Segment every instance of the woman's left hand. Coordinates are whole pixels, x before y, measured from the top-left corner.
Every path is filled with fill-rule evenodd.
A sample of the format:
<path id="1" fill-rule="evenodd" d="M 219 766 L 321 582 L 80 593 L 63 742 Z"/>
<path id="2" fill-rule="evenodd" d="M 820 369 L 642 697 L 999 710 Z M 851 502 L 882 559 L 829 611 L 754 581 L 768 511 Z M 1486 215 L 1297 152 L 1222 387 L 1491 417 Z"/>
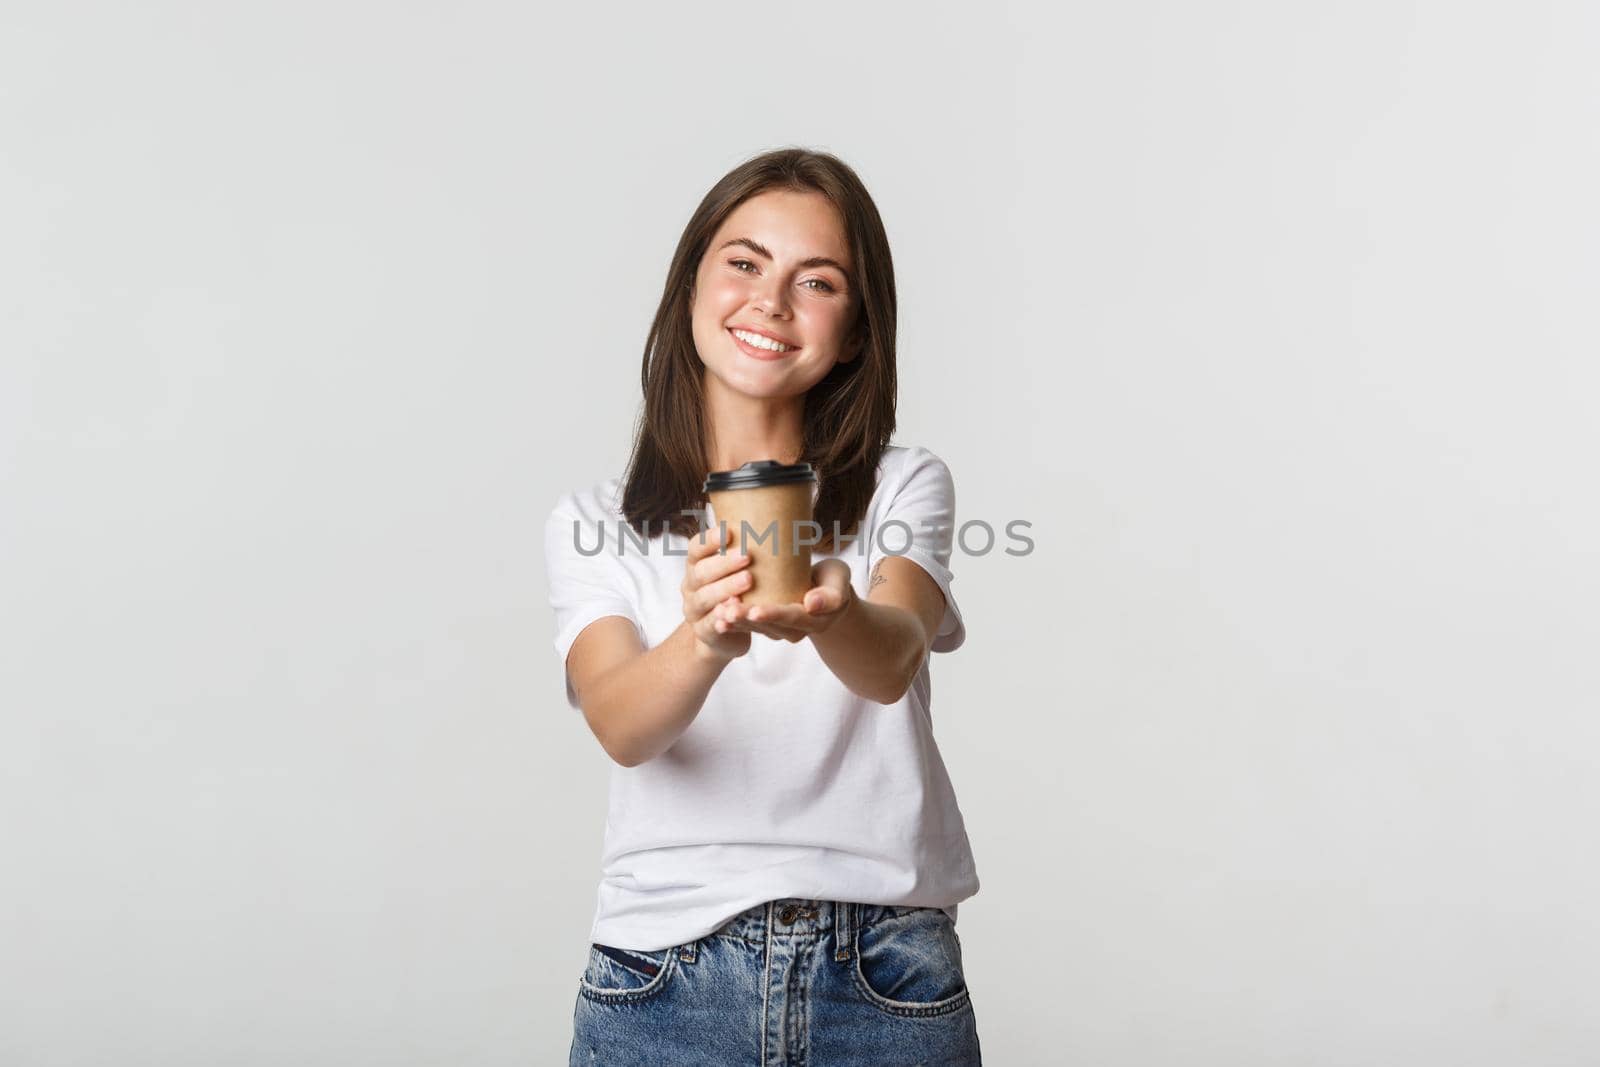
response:
<path id="1" fill-rule="evenodd" d="M 804 596 L 802 603 L 775 605 L 746 605 L 736 600 L 715 608 L 719 632 L 744 630 L 795 643 L 808 636 L 826 631 L 857 598 L 851 583 L 851 572 L 848 564 L 839 559 L 822 560 L 813 567 L 811 575 L 813 586 Z"/>

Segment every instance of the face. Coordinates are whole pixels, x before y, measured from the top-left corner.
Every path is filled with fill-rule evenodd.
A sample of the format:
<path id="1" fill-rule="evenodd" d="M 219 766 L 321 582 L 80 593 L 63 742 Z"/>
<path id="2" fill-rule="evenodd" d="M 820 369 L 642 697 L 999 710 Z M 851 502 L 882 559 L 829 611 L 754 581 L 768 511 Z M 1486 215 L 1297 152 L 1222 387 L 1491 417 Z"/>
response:
<path id="1" fill-rule="evenodd" d="M 818 193 L 773 190 L 748 198 L 717 229 L 698 267 L 691 304 L 693 339 L 707 374 L 729 389 L 752 397 L 798 397 L 828 373 L 836 362 L 850 362 L 860 354 L 847 341 L 858 299 L 852 283 L 855 269 L 839 217 L 831 202 Z M 755 331 L 786 345 L 782 352 L 761 348 L 748 335 L 741 341 L 734 329 Z"/>

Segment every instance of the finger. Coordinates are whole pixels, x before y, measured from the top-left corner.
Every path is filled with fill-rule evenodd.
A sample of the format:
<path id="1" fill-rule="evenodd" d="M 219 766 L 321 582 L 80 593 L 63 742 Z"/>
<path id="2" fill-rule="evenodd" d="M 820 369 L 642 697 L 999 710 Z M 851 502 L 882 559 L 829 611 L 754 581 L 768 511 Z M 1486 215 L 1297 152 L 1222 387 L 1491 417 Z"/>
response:
<path id="1" fill-rule="evenodd" d="M 808 634 L 820 631 L 828 625 L 830 610 L 826 600 L 821 608 L 814 606 L 816 602 L 814 595 L 818 591 L 812 590 L 807 593 L 808 601 L 798 605 L 784 605 L 780 607 L 762 606 L 758 617 L 764 621 Z"/>
<path id="2" fill-rule="evenodd" d="M 752 621 L 791 630 L 804 628 L 810 621 L 806 613 L 790 605 L 752 605 L 747 612 Z"/>
<path id="3" fill-rule="evenodd" d="M 791 625 L 789 620 L 797 620 L 796 616 L 784 612 L 784 606 L 762 605 L 746 606 L 737 602 L 731 610 L 737 613 L 736 618 L 740 626 L 773 638 L 792 641 L 808 636 L 809 629 L 804 621 L 799 621 L 798 625 Z"/>
<path id="4" fill-rule="evenodd" d="M 698 611 L 702 614 L 712 610 L 720 603 L 732 597 L 736 597 L 750 588 L 752 577 L 747 570 L 739 570 L 734 573 L 718 580 L 699 586 L 693 595 L 693 601 Z"/>
<path id="5" fill-rule="evenodd" d="M 732 531 L 724 522 L 716 525 L 703 528 L 693 537 L 689 538 L 686 556 L 687 561 L 691 565 L 700 560 L 717 553 L 719 549 L 728 542 L 732 535 Z"/>
<path id="6" fill-rule="evenodd" d="M 835 610 L 842 605 L 843 597 L 839 591 L 828 587 L 823 587 L 808 591 L 803 602 L 803 610 L 813 614 L 820 614 Z"/>
<path id="7" fill-rule="evenodd" d="M 842 560 L 834 559 L 825 559 L 814 565 L 811 574 L 814 588 L 832 585 L 841 587 L 850 583 L 852 573 L 848 564 Z"/>
<path id="8" fill-rule="evenodd" d="M 769 623 L 765 625 L 769 636 L 791 642 L 795 642 L 810 636 L 810 632 L 799 628 Z"/>
<path id="9" fill-rule="evenodd" d="M 717 605 L 713 612 L 720 632 L 727 633 L 751 633 L 756 632 L 755 628 L 749 621 L 744 612 L 744 606 L 735 598 L 730 598 Z"/>
<path id="10" fill-rule="evenodd" d="M 760 632 L 775 640 L 781 640 L 794 643 L 811 635 L 807 632 L 788 627 L 767 624 L 761 628 Z"/>
<path id="11" fill-rule="evenodd" d="M 737 614 L 732 622 L 728 624 L 733 630 L 759 634 L 775 640 L 788 640 L 794 631 L 784 628 L 752 621 L 746 614 Z"/>
<path id="12" fill-rule="evenodd" d="M 748 637 L 748 633 L 732 621 L 730 609 L 737 607 L 739 603 L 736 598 L 730 597 L 720 603 L 704 616 L 704 620 L 714 633 L 737 638 L 741 633 Z"/>
<path id="13" fill-rule="evenodd" d="M 705 585 L 749 566 L 751 561 L 748 555 L 738 551 L 732 551 L 720 556 L 713 555 L 692 565 L 695 585 Z"/>

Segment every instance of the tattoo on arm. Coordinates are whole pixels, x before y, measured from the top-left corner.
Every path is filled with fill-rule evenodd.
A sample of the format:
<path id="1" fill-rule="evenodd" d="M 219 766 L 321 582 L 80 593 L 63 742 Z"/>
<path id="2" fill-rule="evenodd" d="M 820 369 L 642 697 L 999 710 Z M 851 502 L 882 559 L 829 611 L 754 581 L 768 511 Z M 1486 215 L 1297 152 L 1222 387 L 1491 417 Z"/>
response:
<path id="1" fill-rule="evenodd" d="M 869 588 L 869 596 L 872 589 L 875 589 L 878 585 L 887 581 L 887 578 L 882 575 L 881 571 L 882 559 L 874 567 L 871 573 Z"/>

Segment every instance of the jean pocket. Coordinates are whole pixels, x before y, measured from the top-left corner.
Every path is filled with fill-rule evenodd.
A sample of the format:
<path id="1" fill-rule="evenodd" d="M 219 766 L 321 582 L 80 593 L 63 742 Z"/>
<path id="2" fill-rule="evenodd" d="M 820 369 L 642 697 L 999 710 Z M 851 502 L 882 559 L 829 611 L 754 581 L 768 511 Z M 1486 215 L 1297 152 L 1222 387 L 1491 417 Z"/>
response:
<path id="1" fill-rule="evenodd" d="M 590 949 L 584 973 L 580 981 L 580 992 L 590 999 L 613 1003 L 643 1000 L 660 992 L 673 971 L 677 952 L 672 949 L 646 951 L 630 950 L 594 943 Z"/>
<path id="2" fill-rule="evenodd" d="M 883 918 L 856 932 L 855 981 L 867 1000 L 888 1013 L 904 1016 L 930 1016 L 958 1010 L 971 1004 L 964 976 L 960 943 L 949 915 L 940 908 L 894 908 Z"/>

